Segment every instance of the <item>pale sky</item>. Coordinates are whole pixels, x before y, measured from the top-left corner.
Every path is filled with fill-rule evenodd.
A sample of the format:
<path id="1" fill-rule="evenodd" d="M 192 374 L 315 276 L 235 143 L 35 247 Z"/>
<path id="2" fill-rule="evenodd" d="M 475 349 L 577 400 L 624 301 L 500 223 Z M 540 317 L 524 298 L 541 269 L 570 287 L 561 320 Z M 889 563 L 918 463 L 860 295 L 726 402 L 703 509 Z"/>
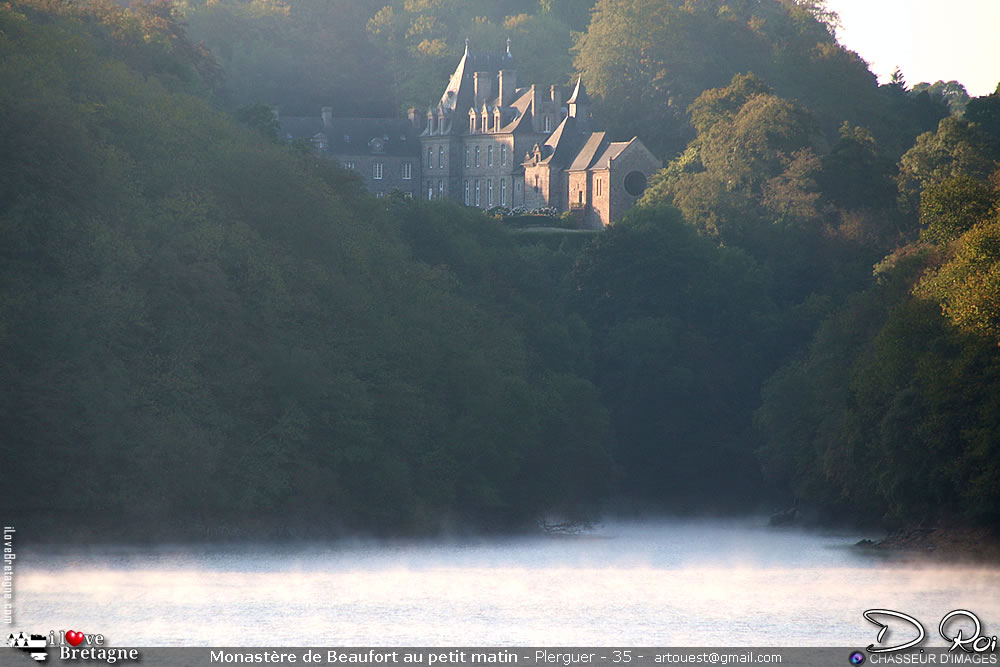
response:
<path id="1" fill-rule="evenodd" d="M 884 84 L 898 64 L 909 86 L 922 82 L 957 80 L 965 86 L 971 96 L 987 95 L 993 92 L 1000 81 L 1000 0 L 827 0 L 827 7 L 840 15 L 842 27 L 838 32 L 840 42 L 869 62 L 871 69 Z"/>

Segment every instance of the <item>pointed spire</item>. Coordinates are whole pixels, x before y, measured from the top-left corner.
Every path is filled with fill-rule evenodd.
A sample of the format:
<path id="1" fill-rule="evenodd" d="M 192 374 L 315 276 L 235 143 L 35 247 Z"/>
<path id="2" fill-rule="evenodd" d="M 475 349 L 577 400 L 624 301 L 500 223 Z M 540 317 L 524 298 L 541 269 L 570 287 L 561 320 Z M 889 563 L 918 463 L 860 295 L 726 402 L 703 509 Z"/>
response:
<path id="1" fill-rule="evenodd" d="M 581 105 L 585 104 L 589 104 L 589 98 L 582 82 L 582 74 L 578 79 L 574 90 L 571 96 L 567 101 L 567 104 L 577 104 Z"/>
<path id="2" fill-rule="evenodd" d="M 467 36 L 465 39 L 465 53 L 466 57 L 469 54 L 470 42 L 469 38 Z"/>

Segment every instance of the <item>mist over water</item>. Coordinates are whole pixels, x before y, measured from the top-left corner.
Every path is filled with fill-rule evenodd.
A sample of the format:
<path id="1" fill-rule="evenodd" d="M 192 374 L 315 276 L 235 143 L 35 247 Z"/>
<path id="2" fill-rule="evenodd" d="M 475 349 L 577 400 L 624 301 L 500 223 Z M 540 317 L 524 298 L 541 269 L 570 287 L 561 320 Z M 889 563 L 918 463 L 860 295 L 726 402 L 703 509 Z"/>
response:
<path id="1" fill-rule="evenodd" d="M 660 520 L 606 523 L 583 535 L 389 543 L 353 542 L 150 548 L 95 547 L 74 552 L 30 552 L 17 560 L 14 624 L 32 632 L 69 629 L 105 635 L 114 646 L 212 645 L 217 646 L 483 645 L 718 646 L 868 646 L 878 630 L 861 616 L 866 608 L 902 610 L 923 622 L 931 645 L 945 645 L 936 632 L 940 618 L 957 607 L 976 612 L 990 635 L 1000 624 L 1000 568 L 906 562 L 876 557 L 851 547 L 862 535 L 774 529 L 759 521 Z"/>

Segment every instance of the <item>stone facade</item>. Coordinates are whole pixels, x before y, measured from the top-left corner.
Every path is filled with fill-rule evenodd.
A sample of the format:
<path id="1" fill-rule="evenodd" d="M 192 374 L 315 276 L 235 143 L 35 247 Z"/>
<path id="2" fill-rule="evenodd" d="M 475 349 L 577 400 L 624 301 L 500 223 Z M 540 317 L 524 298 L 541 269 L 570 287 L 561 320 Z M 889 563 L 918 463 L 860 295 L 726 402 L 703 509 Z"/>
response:
<path id="1" fill-rule="evenodd" d="M 619 218 L 640 197 L 649 176 L 663 165 L 635 137 L 626 142 L 612 142 L 592 125 L 589 100 L 581 78 L 564 104 L 559 86 L 519 86 L 508 39 L 506 53 L 471 53 L 468 44 L 437 105 L 422 114 L 411 108 L 407 120 L 363 119 L 336 119 L 325 107 L 321 119 L 296 118 L 280 120 L 286 139 L 308 138 L 317 150 L 363 175 L 367 188 L 379 196 L 397 189 L 411 196 L 429 199 L 446 198 L 484 209 L 496 207 L 536 209 L 549 208 L 576 213 L 582 226 L 600 228 Z"/>
<path id="2" fill-rule="evenodd" d="M 336 118 L 329 107 L 324 107 L 320 118 L 279 117 L 282 135 L 285 140 L 307 139 L 318 153 L 328 157 L 347 169 L 357 172 L 361 177 L 367 190 L 380 197 L 397 190 L 407 196 L 419 196 L 421 187 L 420 142 L 416 130 L 409 121 L 392 119 L 348 118 Z"/>

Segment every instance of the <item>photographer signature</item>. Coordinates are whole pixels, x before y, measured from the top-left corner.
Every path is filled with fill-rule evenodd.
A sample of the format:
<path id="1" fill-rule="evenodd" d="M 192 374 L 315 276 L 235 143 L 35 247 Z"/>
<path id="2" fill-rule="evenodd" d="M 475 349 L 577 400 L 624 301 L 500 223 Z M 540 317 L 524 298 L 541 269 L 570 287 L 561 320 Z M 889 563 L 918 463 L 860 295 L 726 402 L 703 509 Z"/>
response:
<path id="1" fill-rule="evenodd" d="M 926 635 L 923 625 L 915 618 L 899 611 L 884 609 L 868 609 L 863 614 L 864 618 L 880 628 L 876 638 L 876 643 L 868 646 L 867 650 L 871 653 L 879 653 L 900 651 L 917 646 L 925 639 Z M 941 620 L 938 627 L 939 634 L 946 641 L 951 642 L 949 652 L 960 648 L 968 653 L 995 652 L 997 647 L 997 636 L 983 635 L 981 622 L 975 614 L 967 610 L 957 609 L 946 614 Z M 877 615 L 893 617 L 909 623 L 918 634 L 908 642 L 894 646 L 876 647 L 882 640 L 889 626 L 872 617 Z M 951 622 L 962 617 L 971 620 L 975 628 L 974 632 L 968 636 L 965 635 L 963 629 L 959 628 L 954 636 L 949 636 L 947 625 Z"/>

